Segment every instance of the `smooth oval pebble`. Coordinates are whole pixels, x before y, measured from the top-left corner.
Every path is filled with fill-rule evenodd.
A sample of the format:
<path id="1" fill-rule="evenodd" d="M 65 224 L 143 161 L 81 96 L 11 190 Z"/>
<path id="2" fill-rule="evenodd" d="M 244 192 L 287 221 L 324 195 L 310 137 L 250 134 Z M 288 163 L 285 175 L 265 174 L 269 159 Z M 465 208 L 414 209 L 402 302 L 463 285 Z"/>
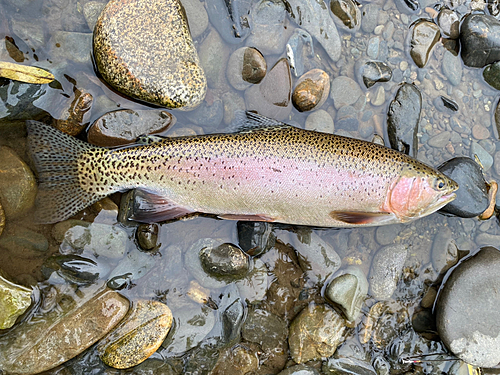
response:
<path id="1" fill-rule="evenodd" d="M 183 6 L 178 0 L 139 0 L 135 1 L 121 0 L 111 0 L 101 13 L 94 29 L 93 48 L 96 67 L 105 81 L 118 91 L 133 98 L 163 107 L 192 109 L 202 102 L 206 94 L 207 84 L 205 75 L 191 37 L 187 20 Z"/>
<path id="2" fill-rule="evenodd" d="M 377 61 L 368 61 L 362 68 L 362 78 L 363 82 L 368 89 L 378 82 L 385 82 L 389 81 L 392 77 L 392 70 L 386 63 Z"/>
<path id="3" fill-rule="evenodd" d="M 242 47 L 232 53 L 228 62 L 226 74 L 230 84 L 237 90 L 243 90 L 249 87 L 253 84 L 259 83 L 264 77 L 266 75 L 267 67 L 266 61 L 262 54 L 257 49 L 250 47 Z"/>
<path id="4" fill-rule="evenodd" d="M 417 67 L 422 68 L 426 65 L 430 55 L 431 50 L 440 38 L 440 31 L 437 25 L 429 21 L 420 21 L 415 24 L 412 35 L 410 54 Z"/>
<path id="5" fill-rule="evenodd" d="M 125 109 L 123 110 L 111 111 L 98 118 L 90 127 L 88 133 L 88 142 L 98 146 L 110 147 L 131 144 L 135 142 L 139 136 L 161 133 L 165 131 L 175 124 L 176 120 L 174 116 L 167 111 L 155 110 L 137 110 Z"/>
<path id="6" fill-rule="evenodd" d="M 142 250 L 149 251 L 154 249 L 157 247 L 157 243 L 159 228 L 158 224 L 152 223 L 154 224 L 142 224 L 137 227 L 136 234 L 136 238 L 139 245 Z"/>
<path id="7" fill-rule="evenodd" d="M 229 243 L 225 243 L 214 248 L 210 247 L 204 247 L 199 254 L 201 265 L 205 272 L 210 275 L 217 278 L 233 280 L 245 276 L 249 270 L 249 260 L 245 253 L 237 247 Z"/>
<path id="8" fill-rule="evenodd" d="M 320 69 L 313 69 L 301 76 L 298 81 L 292 95 L 292 101 L 295 108 L 300 112 L 309 111 L 315 108 L 320 108 L 325 102 L 328 97 L 330 90 L 330 80 L 327 73 Z"/>
<path id="9" fill-rule="evenodd" d="M 172 324 L 172 314 L 167 305 L 157 301 L 140 300 L 134 303 L 133 309 L 126 319 L 103 339 L 99 345 L 100 357 L 103 362 L 109 366 L 120 369 L 130 368 L 141 363 L 154 353 L 161 345 L 168 333 Z"/>
<path id="10" fill-rule="evenodd" d="M 457 14 L 453 11 L 444 7 L 439 13 L 437 19 L 437 23 L 441 29 L 443 36 L 444 37 L 452 39 L 458 39 L 460 31 L 459 28 L 460 24 L 460 20 Z"/>
<path id="11" fill-rule="evenodd" d="M 361 13 L 357 5 L 351 0 L 331 0 L 330 3 L 330 9 L 334 16 L 335 22 L 337 17 L 340 22 L 336 22 L 336 24 L 341 23 L 346 29 L 351 31 L 355 31 L 359 30 L 361 23 Z"/>
<path id="12" fill-rule="evenodd" d="M 465 17 L 460 28 L 461 55 L 463 62 L 466 66 L 481 68 L 500 59 L 500 21 L 494 17 L 482 14 L 475 14 L 473 13 Z"/>

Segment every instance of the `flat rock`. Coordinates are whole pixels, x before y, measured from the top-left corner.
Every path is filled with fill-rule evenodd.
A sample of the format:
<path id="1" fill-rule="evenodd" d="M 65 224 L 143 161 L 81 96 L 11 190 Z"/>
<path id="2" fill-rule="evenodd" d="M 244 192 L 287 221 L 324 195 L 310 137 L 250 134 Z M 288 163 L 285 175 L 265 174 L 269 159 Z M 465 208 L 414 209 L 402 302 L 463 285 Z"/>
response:
<path id="1" fill-rule="evenodd" d="M 340 37 L 334 22 L 329 13 L 327 4 L 322 0 L 288 0 L 288 4 L 287 11 L 290 13 L 290 17 L 302 28 L 311 34 L 322 46 L 330 58 L 334 61 L 339 60 L 342 51 L 342 47 Z"/>
<path id="2" fill-rule="evenodd" d="M 353 104 L 357 101 L 362 94 L 362 91 L 360 87 L 357 82 L 348 77 L 344 76 L 339 76 L 334 79 L 331 83 L 331 88 L 330 95 L 333 100 L 336 109 Z"/>
<path id="3" fill-rule="evenodd" d="M 161 345 L 168 333 L 172 324 L 172 314 L 167 305 L 157 301 L 140 300 L 135 302 L 132 311 L 125 320 L 104 338 L 99 344 L 98 350 L 102 361 L 109 366 L 120 369 L 124 369 L 140 364 L 153 354 Z"/>
<path id="4" fill-rule="evenodd" d="M 398 281 L 403 269 L 408 253 L 406 246 L 399 244 L 387 246 L 377 251 L 372 261 L 369 278 L 370 288 L 370 294 L 375 298 L 381 300 L 386 300 L 390 298 L 396 289 Z"/>
<path id="5" fill-rule="evenodd" d="M 58 307 L 43 315 L 43 319 L 39 319 L 23 322 L 3 337 L 0 346 L 0 362 L 5 372 L 26 375 L 39 373 L 54 368 L 74 357 L 85 350 L 103 337 L 121 321 L 128 311 L 129 301 L 116 292 L 108 290 L 104 290 L 98 293 L 90 293 L 82 298 L 66 295 L 62 299 Z"/>
<path id="6" fill-rule="evenodd" d="M 475 366 L 488 367 L 496 366 L 500 361 L 500 296 L 498 292 L 500 288 L 500 278 L 498 272 L 500 265 L 500 252 L 496 249 L 491 247 L 481 248 L 478 253 L 460 263 L 451 273 L 440 293 L 436 305 L 436 319 L 438 332 L 442 340 L 451 351 L 462 360 Z"/>
<path id="7" fill-rule="evenodd" d="M 7 220 L 16 218 L 23 215 L 34 205 L 37 189 L 35 178 L 31 170 L 21 158 L 11 149 L 5 146 L 0 146 L 0 160 L 2 160 L 0 167 L 0 198 Z"/>
<path id="8" fill-rule="evenodd" d="M 183 6 L 178 0 L 141 0 L 137 1 L 121 0 L 112 0 L 106 5 L 97 22 L 94 30 L 93 47 L 96 66 L 105 81 L 118 91 L 133 98 L 167 108 L 180 108 L 189 109 L 198 105 L 204 98 L 206 91 L 206 78 L 190 35 L 188 23 Z"/>
<path id="9" fill-rule="evenodd" d="M 88 142 L 99 146 L 110 147 L 124 145 L 134 143 L 140 135 L 147 135 L 161 133 L 165 131 L 175 123 L 175 117 L 167 111 L 155 110 L 137 110 L 125 109 L 123 110 L 111 111 L 98 118 L 90 127 L 87 134 Z"/>
<path id="10" fill-rule="evenodd" d="M 415 63 L 419 68 L 423 68 L 426 65 L 433 47 L 436 44 L 440 37 L 440 31 L 438 26 L 432 22 L 423 20 L 416 23 L 413 29 L 410 52 L 410 54 Z"/>

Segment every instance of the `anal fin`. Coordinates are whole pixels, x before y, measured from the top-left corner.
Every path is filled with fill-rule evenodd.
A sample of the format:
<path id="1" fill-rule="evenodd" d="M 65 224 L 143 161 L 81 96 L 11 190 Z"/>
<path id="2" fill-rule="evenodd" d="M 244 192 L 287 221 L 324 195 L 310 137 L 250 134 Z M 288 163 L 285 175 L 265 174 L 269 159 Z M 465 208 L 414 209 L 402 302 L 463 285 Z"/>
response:
<path id="1" fill-rule="evenodd" d="M 343 211 L 331 211 L 330 215 L 333 219 L 349 224 L 358 225 L 381 224 L 393 218 L 393 214 L 386 212 L 361 212 L 355 211 L 351 212 Z"/>
<path id="2" fill-rule="evenodd" d="M 145 222 L 149 223 L 158 222 L 176 219 L 187 215 L 194 212 L 173 202 L 168 200 L 164 197 L 151 192 L 140 189 L 136 189 L 134 195 L 133 211 L 130 219 L 141 222 Z"/>

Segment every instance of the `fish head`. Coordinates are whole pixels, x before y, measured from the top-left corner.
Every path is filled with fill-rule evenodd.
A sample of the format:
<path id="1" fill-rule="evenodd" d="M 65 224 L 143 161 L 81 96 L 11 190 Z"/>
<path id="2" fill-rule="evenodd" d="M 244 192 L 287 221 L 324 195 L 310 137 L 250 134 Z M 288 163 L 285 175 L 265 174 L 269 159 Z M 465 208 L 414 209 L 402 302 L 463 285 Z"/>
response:
<path id="1" fill-rule="evenodd" d="M 440 172 L 423 164 L 419 163 L 415 165 L 409 165 L 404 167 L 400 176 L 392 185 L 388 194 L 386 205 L 389 211 L 393 213 L 403 222 L 426 216 L 438 210 L 453 200 L 456 196 L 455 192 L 458 188 L 458 184 L 454 181 Z"/>

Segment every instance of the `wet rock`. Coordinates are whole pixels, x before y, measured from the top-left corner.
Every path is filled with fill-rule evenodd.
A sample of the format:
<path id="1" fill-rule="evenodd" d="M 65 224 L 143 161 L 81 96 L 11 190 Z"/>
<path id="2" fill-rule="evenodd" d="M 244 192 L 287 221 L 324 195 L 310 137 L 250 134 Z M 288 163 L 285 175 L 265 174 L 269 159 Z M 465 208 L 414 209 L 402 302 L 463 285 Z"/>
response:
<path id="1" fill-rule="evenodd" d="M 50 278 L 52 273 L 55 272 L 61 278 L 71 283 L 78 285 L 88 285 L 96 282 L 100 278 L 102 279 L 106 277 L 109 272 L 109 268 L 105 262 L 98 263 L 96 259 L 89 256 L 85 257 L 71 254 L 66 255 L 55 255 L 47 259 L 42 266 L 42 274 L 48 279 Z"/>
<path id="2" fill-rule="evenodd" d="M 487 66 L 486 67 L 483 71 L 483 77 L 484 79 L 489 85 L 497 90 L 500 90 L 500 62 L 496 62 L 492 64 Z"/>
<path id="3" fill-rule="evenodd" d="M 496 17 L 500 12 L 500 5 L 498 1 L 499 0 L 487 0 L 487 8 L 490 15 Z"/>
<path id="4" fill-rule="evenodd" d="M 88 251 L 100 256 L 104 256 L 108 258 L 115 259 L 122 258 L 125 253 L 128 239 L 127 233 L 118 226 L 113 226 L 105 224 L 93 223 L 87 227 L 77 225 L 68 229 L 64 236 L 64 240 L 62 246 L 69 246 L 77 251 Z"/>
<path id="5" fill-rule="evenodd" d="M 0 346 L 0 360 L 3 370 L 9 373 L 24 374 L 34 374 L 54 368 L 81 353 L 103 337 L 121 321 L 128 311 L 129 301 L 114 291 L 105 290 L 96 294 L 95 289 L 91 289 L 87 294 L 80 298 L 73 295 L 63 295 L 58 307 L 44 314 L 42 319 L 29 320 L 20 324 L 3 337 Z"/>
<path id="6" fill-rule="evenodd" d="M 370 270 L 369 282 L 370 284 L 370 294 L 375 298 L 381 300 L 386 300 L 390 298 L 396 289 L 398 281 L 403 269 L 408 253 L 406 246 L 399 244 L 382 247 L 374 256 Z"/>
<path id="7" fill-rule="evenodd" d="M 439 13 L 437 19 L 437 23 L 441 30 L 443 37 L 453 39 L 458 39 L 460 32 L 460 20 L 457 14 L 453 11 L 444 7 Z"/>
<path id="8" fill-rule="evenodd" d="M 34 175 L 24 161 L 11 149 L 5 146 L 0 146 L 0 160 L 2 160 L 0 167 L 0 198 L 7 220 L 18 218 L 26 213 L 34 205 L 37 187 Z"/>
<path id="9" fill-rule="evenodd" d="M 500 21 L 491 16 L 480 14 L 469 14 L 464 20 L 461 25 L 460 31 L 461 53 L 462 60 L 466 66 L 473 67 L 477 67 L 481 68 L 500 59 Z"/>
<path id="10" fill-rule="evenodd" d="M 264 299 L 267 291 L 268 283 L 268 270 L 265 264 L 259 259 L 253 259 L 253 267 L 247 275 L 243 278 L 235 281 L 236 286 L 237 286 L 242 299 L 251 304 L 258 303 Z"/>
<path id="11" fill-rule="evenodd" d="M 229 56 L 229 49 L 217 31 L 212 29 L 205 39 L 203 41 L 199 48 L 199 55 L 200 63 L 204 70 L 208 85 L 211 88 L 219 89 L 227 87 L 226 76 L 226 69 Z M 205 98 L 210 102 L 210 97 Z"/>
<path id="12" fill-rule="evenodd" d="M 208 26 L 208 15 L 202 2 L 198 0 L 183 0 L 182 4 L 185 10 L 189 25 L 190 32 L 193 39 L 197 38 L 204 33 Z"/>
<path id="13" fill-rule="evenodd" d="M 387 128 L 390 145 L 394 149 L 416 158 L 418 148 L 418 144 L 417 135 L 420 118 L 420 114 L 422 106 L 422 98 L 419 89 L 413 84 L 404 83 L 398 90 L 394 100 L 390 103 L 387 115 Z"/>
<path id="14" fill-rule="evenodd" d="M 377 4 L 369 3 L 363 6 L 362 13 L 362 20 L 361 27 L 364 32 L 368 33 L 372 33 L 377 25 L 378 21 L 378 15 L 381 7 Z"/>
<path id="15" fill-rule="evenodd" d="M 379 106 L 385 103 L 385 91 L 384 87 L 380 86 L 376 88 L 374 92 L 370 93 L 369 99 L 370 99 L 372 105 L 375 106 Z"/>
<path id="16" fill-rule="evenodd" d="M 452 238 L 452 233 L 449 227 L 445 227 L 440 229 L 438 233 L 434 236 L 431 252 L 431 258 L 433 267 L 436 272 L 441 273 L 445 272 L 458 261 L 458 251 L 457 246 Z"/>
<path id="17" fill-rule="evenodd" d="M 490 133 L 488 129 L 484 126 L 480 124 L 477 124 L 472 127 L 472 133 L 473 137 L 479 140 L 482 140 L 487 139 L 490 137 Z"/>
<path id="18" fill-rule="evenodd" d="M 325 298 L 335 304 L 339 306 L 346 317 L 348 321 L 354 322 L 358 317 L 363 303 L 368 293 L 368 282 L 365 275 L 362 270 L 354 266 L 349 266 L 342 275 L 338 276 L 331 281 L 325 290 Z"/>
<path id="19" fill-rule="evenodd" d="M 310 304 L 299 313 L 294 319 L 290 325 L 289 334 L 289 344 L 291 357 L 298 364 L 313 360 L 317 360 L 331 356 L 337 348 L 344 340 L 345 323 L 342 317 L 334 310 L 324 305 L 320 305 Z"/>
<path id="20" fill-rule="evenodd" d="M 375 59 L 378 57 L 380 44 L 380 38 L 377 36 L 369 39 L 367 50 L 367 56 L 370 58 Z"/>
<path id="21" fill-rule="evenodd" d="M 401 10 L 406 13 L 412 13 L 418 11 L 420 8 L 419 0 L 399 0 L 397 1 L 396 2 L 397 8 Z"/>
<path id="22" fill-rule="evenodd" d="M 471 159 L 466 157 L 461 157 L 452 159 L 438 167 L 440 171 L 458 183 L 459 189 L 455 192 L 456 196 L 455 200 L 449 203 L 444 207 L 440 211 L 461 217 L 468 218 L 474 217 L 481 214 L 488 207 L 489 199 L 486 184 L 481 169 L 478 164 Z"/>
<path id="23" fill-rule="evenodd" d="M 60 61 L 69 60 L 74 62 L 91 66 L 91 56 L 90 52 L 92 47 L 92 33 L 85 33 L 62 31 L 55 31 L 48 43 L 48 46 L 52 46 L 50 53 L 52 61 Z"/>
<path id="24" fill-rule="evenodd" d="M 220 302 L 218 304 L 219 318 L 220 322 L 210 334 L 209 337 L 215 337 L 219 344 L 231 346 L 239 342 L 241 335 L 241 329 L 244 322 L 245 310 L 237 286 L 234 284 L 229 284 L 221 294 Z"/>
<path id="25" fill-rule="evenodd" d="M 322 365 L 322 373 L 326 375 L 331 375 L 342 374 L 349 375 L 347 374 L 358 375 L 376 375 L 377 373 L 373 367 L 368 363 L 355 358 L 330 358 Z"/>
<path id="26" fill-rule="evenodd" d="M 435 98 L 433 102 L 436 108 L 442 112 L 448 113 L 449 114 L 453 114 L 459 110 L 459 107 L 457 103 L 451 99 L 447 97 L 443 96 L 440 96 Z"/>
<path id="27" fill-rule="evenodd" d="M 83 13 L 88 26 L 90 30 L 93 30 L 99 16 L 106 4 L 102 2 L 98 1 L 89 1 L 83 5 Z"/>
<path id="28" fill-rule="evenodd" d="M 126 257 L 120 261 L 120 262 L 111 272 L 109 276 L 108 286 L 114 289 L 120 289 L 131 282 L 139 279 L 147 274 L 157 263 L 154 254 L 144 253 L 136 250 L 128 253 Z"/>
<path id="29" fill-rule="evenodd" d="M 259 344 L 263 351 L 271 353 L 276 349 L 278 351 L 285 348 L 284 345 L 287 335 L 287 324 L 279 317 L 267 311 L 256 308 L 249 310 L 241 332 L 244 340 L 249 342 Z"/>
<path id="30" fill-rule="evenodd" d="M 254 85 L 245 91 L 245 99 L 247 110 L 257 110 L 259 114 L 279 120 L 284 120 L 291 111 L 291 80 L 290 67 L 286 58 L 279 59 L 258 86 Z"/>
<path id="31" fill-rule="evenodd" d="M 392 70 L 387 64 L 383 62 L 374 61 L 370 61 L 362 66 L 362 78 L 363 82 L 368 89 L 378 82 L 387 82 L 391 80 L 392 76 Z"/>
<path id="32" fill-rule="evenodd" d="M 301 236 L 287 231 L 282 231 L 278 237 L 283 243 L 288 243 L 296 250 L 300 265 L 310 282 L 314 284 L 322 284 L 333 274 L 338 270 L 341 264 L 340 257 L 329 243 L 325 241 L 314 232 L 310 232 Z"/>
<path id="33" fill-rule="evenodd" d="M 286 51 L 287 59 L 289 62 L 291 70 L 296 77 L 300 77 L 304 72 L 304 63 L 309 59 L 314 57 L 314 50 L 312 38 L 310 34 L 306 31 L 299 28 L 296 28 L 293 33 L 288 42 L 286 46 Z"/>
<path id="34" fill-rule="evenodd" d="M 315 111 L 308 115 L 305 124 L 305 129 L 310 130 L 332 134 L 334 133 L 334 122 L 332 118 L 329 113 L 324 110 L 320 109 Z"/>
<path id="35" fill-rule="evenodd" d="M 254 48 L 248 47 L 243 47 L 233 52 L 229 59 L 226 73 L 230 84 L 237 90 L 243 90 L 249 87 L 253 84 L 259 83 L 265 76 L 267 69 L 267 65 L 264 57 L 260 51 Z"/>
<path id="36" fill-rule="evenodd" d="M 254 222 L 240 221 L 237 223 L 238 239 L 238 244 L 243 251 L 249 255 L 254 257 L 264 253 L 274 246 L 276 238 L 273 232 L 273 225 L 265 222 Z"/>
<path id="37" fill-rule="evenodd" d="M 285 370 L 284 370 L 278 373 L 278 375 L 320 375 L 320 373 L 315 368 L 304 365 L 297 365 L 286 368 Z"/>
<path id="38" fill-rule="evenodd" d="M 470 152 L 470 156 L 479 163 L 482 168 L 483 171 L 488 171 L 491 167 L 493 163 L 493 157 L 482 147 L 480 143 L 476 142 L 472 142 Z"/>
<path id="39" fill-rule="evenodd" d="M 227 43 L 236 44 L 242 42 L 245 38 L 249 36 L 250 28 L 248 16 L 250 10 L 251 2 L 247 0 L 231 0 L 225 1 L 221 0 L 217 0 L 206 4 L 208 15 L 212 23 L 219 33 Z"/>
<path id="40" fill-rule="evenodd" d="M 79 90 L 76 90 L 75 96 L 69 108 L 64 111 L 59 117 L 60 118 L 54 120 L 52 125 L 65 133 L 70 135 L 75 136 L 82 132 L 89 124 L 87 120 L 90 114 L 89 111 L 93 102 L 93 96 L 89 93 L 83 93 Z"/>
<path id="41" fill-rule="evenodd" d="M 25 287 L 13 283 L 1 276 L 0 277 L 0 329 L 7 329 L 12 327 L 15 323 L 18 317 L 22 315 L 28 309 L 31 304 L 31 290 Z"/>
<path id="42" fill-rule="evenodd" d="M 136 239 L 139 246 L 142 250 L 149 251 L 153 250 L 157 248 L 157 244 L 159 228 L 158 224 L 142 224 L 137 227 L 136 234 Z"/>
<path id="43" fill-rule="evenodd" d="M 332 0 L 330 3 L 330 9 L 334 16 L 337 25 L 342 25 L 344 29 L 347 29 L 348 31 L 355 32 L 359 30 L 361 23 L 361 13 L 357 5 L 351 0 Z"/>
<path id="44" fill-rule="evenodd" d="M 166 339 L 162 345 L 165 351 L 171 355 L 180 355 L 200 344 L 200 343 L 214 327 L 215 321 L 213 310 L 207 307 L 193 304 L 190 304 L 173 310 L 173 325 Z"/>
<path id="45" fill-rule="evenodd" d="M 436 318 L 439 335 L 447 347 L 457 356 L 466 362 L 477 366 L 488 367 L 496 366 L 500 361 L 500 298 L 497 291 L 500 287 L 500 279 L 498 275 L 498 268 L 500 264 L 500 252 L 496 249 L 491 247 L 481 248 L 478 253 L 462 262 L 451 273 L 439 295 L 436 305 Z"/>
<path id="46" fill-rule="evenodd" d="M 375 238 L 377 242 L 381 245 L 387 245 L 392 244 L 401 231 L 402 231 L 403 227 L 402 225 L 396 224 L 398 225 L 393 225 L 383 226 L 377 227 L 375 234 Z"/>
<path id="47" fill-rule="evenodd" d="M 0 247 L 10 251 L 11 253 L 16 254 L 17 257 L 24 258 L 39 257 L 45 255 L 49 247 L 48 242 L 44 235 L 29 229 L 22 226 L 13 226 L 6 229 L 0 238 Z"/>
<path id="48" fill-rule="evenodd" d="M 210 100 L 204 100 L 198 107 L 186 114 L 186 117 L 193 123 L 197 125 L 201 125 L 209 127 L 216 128 L 222 121 L 224 114 L 224 108 L 223 103 L 221 99 L 216 97 L 211 97 Z"/>
<path id="49" fill-rule="evenodd" d="M 102 361 L 107 365 L 115 368 L 122 369 L 128 368 L 137 365 L 145 360 L 155 352 L 161 345 L 168 333 L 172 324 L 172 314 L 168 306 L 160 302 L 154 301 L 140 300 L 135 302 L 131 312 L 126 319 L 104 338 L 99 344 L 98 349 Z"/>
<path id="50" fill-rule="evenodd" d="M 0 203 L 0 236 L 1 236 L 5 227 L 6 220 L 5 217 L 5 212 L 2 205 L 1 206 L 1 201 Z"/>
<path id="51" fill-rule="evenodd" d="M 437 25 L 428 21 L 422 20 L 415 24 L 413 30 L 410 50 L 410 54 L 417 67 L 422 68 L 426 65 L 433 47 L 436 44 L 440 37 L 440 31 Z"/>
<path id="52" fill-rule="evenodd" d="M 330 90 L 330 79 L 327 73 L 320 69 L 313 69 L 301 76 L 298 80 L 292 95 L 292 101 L 294 106 L 299 112 L 303 112 L 312 110 L 315 108 L 320 108 L 325 102 L 328 97 Z"/>
<path id="53" fill-rule="evenodd" d="M 442 65 L 443 74 L 447 77 L 451 84 L 455 86 L 459 84 L 462 78 L 463 69 L 462 64 L 459 57 L 455 55 L 449 51 L 445 51 L 443 58 Z"/>
<path id="54" fill-rule="evenodd" d="M 206 247 L 201 249 L 199 254 L 201 265 L 205 272 L 211 276 L 223 280 L 232 281 L 246 275 L 249 270 L 249 259 L 241 249 L 229 243 L 225 243 L 214 248 L 210 247 Z"/>
<path id="55" fill-rule="evenodd" d="M 259 370 L 259 361 L 257 353 L 250 348 L 240 345 L 236 345 L 221 352 L 217 363 L 212 371 L 213 374 L 222 375 L 244 374 L 253 373 Z"/>
<path id="56" fill-rule="evenodd" d="M 244 100 L 242 96 L 238 95 L 233 92 L 224 92 L 221 96 L 223 103 L 224 108 L 224 112 L 223 116 L 224 124 L 229 125 L 233 124 L 235 121 L 238 113 L 244 112 L 246 108 Z"/>
<path id="57" fill-rule="evenodd" d="M 193 44 L 184 10 L 180 2 L 176 0 L 166 2 L 158 0 L 150 1 L 139 1 L 131 3 L 116 0 L 107 4 L 100 16 L 94 30 L 93 44 L 94 56 L 97 68 L 104 79 L 119 92 L 137 99 L 164 107 L 189 109 L 198 105 L 204 98 L 206 91 L 206 79 Z"/>
<path id="58" fill-rule="evenodd" d="M 285 5 L 282 1 L 270 0 L 262 0 L 255 3 L 251 11 L 253 20 L 251 33 L 245 44 L 249 47 L 256 47 L 263 55 L 276 54 L 280 54 L 284 51 L 286 42 L 290 35 L 291 29 L 289 26 L 289 22 L 286 16 L 286 9 Z"/>
<path id="59" fill-rule="evenodd" d="M 333 20 L 328 12 L 326 3 L 322 0 L 312 1 L 314 0 L 289 0 L 287 9 L 292 19 L 302 28 L 311 34 L 322 46 L 330 58 L 334 61 L 339 60 L 342 51 L 341 40 Z"/>
<path id="60" fill-rule="evenodd" d="M 98 146 L 111 147 L 125 145 L 134 143 L 140 135 L 144 135 L 155 134 L 164 132 L 175 123 L 175 117 L 166 111 L 156 110 L 138 110 L 124 109 L 106 113 L 95 121 L 88 130 L 88 142 Z"/>
<path id="61" fill-rule="evenodd" d="M 435 148 L 439 148 L 440 149 L 445 147 L 448 143 L 450 141 L 451 133 L 450 131 L 443 131 L 431 137 L 428 141 L 428 145 Z"/>
<path id="62" fill-rule="evenodd" d="M 348 77 L 344 76 L 339 76 L 334 79 L 331 83 L 331 90 L 330 94 L 333 101 L 336 109 L 356 103 L 356 102 L 363 93 L 359 85 L 355 81 Z"/>

